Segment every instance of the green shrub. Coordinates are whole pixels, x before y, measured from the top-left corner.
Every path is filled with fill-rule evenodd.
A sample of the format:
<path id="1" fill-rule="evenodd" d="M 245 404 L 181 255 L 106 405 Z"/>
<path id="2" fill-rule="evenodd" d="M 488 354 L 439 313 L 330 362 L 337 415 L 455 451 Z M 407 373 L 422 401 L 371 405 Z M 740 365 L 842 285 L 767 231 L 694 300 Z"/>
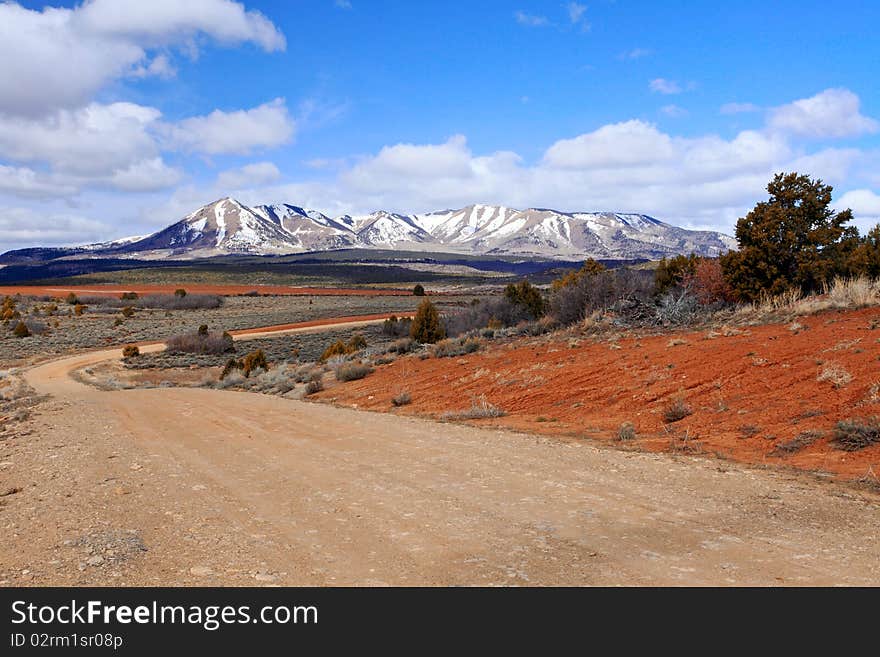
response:
<path id="1" fill-rule="evenodd" d="M 72 305 L 77 305 L 79 302 L 78 298 L 75 293 L 71 292 L 70 292 L 65 299 L 67 304 Z"/>
<path id="2" fill-rule="evenodd" d="M 187 294 L 186 290 L 182 288 L 179 288 L 174 291 L 174 296 L 180 298 L 186 297 L 188 295 Z"/>
<path id="3" fill-rule="evenodd" d="M 439 314 L 435 305 L 430 300 L 425 299 L 420 305 L 412 322 L 410 332 L 410 337 L 414 340 L 420 343 L 435 343 L 441 340 L 445 337 L 445 331 L 440 321 Z"/>
<path id="4" fill-rule="evenodd" d="M 31 332 L 23 321 L 19 321 L 13 330 L 13 334 L 17 337 L 22 338 L 31 336 Z"/>
<path id="5" fill-rule="evenodd" d="M 134 308 L 130 306 L 127 306 L 122 308 L 121 313 L 124 317 L 128 318 L 134 316 L 135 312 Z"/>
<path id="6" fill-rule="evenodd" d="M 517 284 L 510 283 L 505 289 L 504 295 L 507 300 L 514 305 L 524 307 L 534 319 L 538 319 L 546 313 L 546 302 L 538 289 L 532 286 L 526 279 Z"/>
<path id="7" fill-rule="evenodd" d="M 121 300 L 136 300 L 140 297 L 139 296 L 136 292 L 125 292 L 120 296 Z"/>
<path id="8" fill-rule="evenodd" d="M 413 295 L 416 296 L 425 296 L 425 291 L 424 287 L 420 284 L 416 284 L 413 289 Z"/>
<path id="9" fill-rule="evenodd" d="M 132 344 L 124 346 L 122 354 L 124 359 L 128 359 L 137 357 L 140 355 L 139 346 Z"/>

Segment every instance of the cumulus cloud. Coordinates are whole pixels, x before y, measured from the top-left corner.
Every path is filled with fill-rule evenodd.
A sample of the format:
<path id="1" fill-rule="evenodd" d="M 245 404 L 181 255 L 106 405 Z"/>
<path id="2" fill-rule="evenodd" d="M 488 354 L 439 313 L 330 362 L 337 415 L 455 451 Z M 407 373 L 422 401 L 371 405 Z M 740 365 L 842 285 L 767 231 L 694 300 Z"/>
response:
<path id="1" fill-rule="evenodd" d="M 808 138 L 843 138 L 875 133 L 880 129 L 880 123 L 861 114 L 859 96 L 846 89 L 829 89 L 809 98 L 799 100 L 772 110 L 769 119 L 769 128 L 776 130 Z"/>
<path id="2" fill-rule="evenodd" d="M 686 137 L 667 132 L 644 120 L 631 120 L 607 125 L 548 145 L 541 159 L 530 165 L 514 152 L 474 153 L 463 135 L 455 135 L 440 143 L 391 145 L 342 169 L 334 181 L 271 186 L 250 191 L 251 198 L 292 201 L 328 211 L 365 212 L 380 208 L 402 211 L 424 211 L 464 205 L 475 202 L 500 203 L 515 207 L 550 207 L 570 211 L 604 210 L 645 212 L 677 224 L 731 231 L 736 220 L 766 194 L 765 187 L 775 172 L 793 170 L 809 173 L 836 186 L 841 193 L 869 167 L 866 152 L 852 148 L 826 148 L 809 151 L 793 137 L 766 124 L 762 129 L 741 131 L 730 138 L 714 134 Z M 862 194 L 852 203 L 857 213 L 870 211 L 874 197 Z"/>
<path id="3" fill-rule="evenodd" d="M 14 207 L 12 208 L 0 208 L 0 243 L 3 249 L 28 246 L 36 244 L 48 246 L 78 244 L 99 241 L 105 238 L 112 229 L 107 224 L 77 215 L 40 212 L 27 207 Z"/>
<path id="4" fill-rule="evenodd" d="M 74 194 L 77 189 L 74 185 L 62 183 L 54 179 L 50 176 L 27 167 L 13 167 L 0 164 L 0 192 L 21 198 L 31 198 L 42 199 L 52 197 L 61 197 Z"/>
<path id="5" fill-rule="evenodd" d="M 24 115 L 44 114 L 62 108 L 74 108 L 88 103 L 107 83 L 124 76 L 169 75 L 173 69 L 167 55 L 150 58 L 150 51 L 157 48 L 184 47 L 195 49 L 198 37 L 207 38 L 225 45 L 253 42 L 267 51 L 285 49 L 285 38 L 275 26 L 259 12 L 246 10 L 241 4 L 227 0 L 190 0 L 184 3 L 171 0 L 92 0 L 72 9 L 47 7 L 41 11 L 27 9 L 14 2 L 0 3 L 0 113 Z"/>
<path id="6" fill-rule="evenodd" d="M 269 148 L 279 146 L 291 140 L 295 130 L 295 122 L 289 114 L 284 100 L 280 98 L 251 109 L 228 112 L 216 110 L 205 116 L 192 117 L 173 124 L 167 124 L 160 127 L 164 145 L 170 149 L 208 154 L 247 154 L 258 148 Z"/>
<path id="7" fill-rule="evenodd" d="M 848 208 L 852 209 L 855 215 L 875 221 L 880 221 L 880 195 L 869 189 L 855 189 L 844 194 L 836 201 L 835 206 L 842 209 Z"/>
<path id="8" fill-rule="evenodd" d="M 144 192 L 167 188 L 180 182 L 184 172 L 165 163 L 162 153 L 166 150 L 212 155 L 227 153 L 242 154 L 258 149 L 276 146 L 289 140 L 295 127 L 281 99 L 254 108 L 229 112 L 215 111 L 205 116 L 191 117 L 178 122 L 165 122 L 156 108 L 123 102 L 106 104 L 94 103 L 75 110 L 62 109 L 46 116 L 34 117 L 0 116 L 0 158 L 20 166 L 4 166 L 2 188 L 19 196 L 40 197 L 71 196 L 88 186 L 115 188 L 122 191 Z M 37 173 L 33 167 L 48 169 L 48 174 Z M 19 190 L 14 190 L 16 179 L 20 184 Z"/>
<path id="9" fill-rule="evenodd" d="M 675 154 L 671 138 L 652 125 L 639 120 L 633 120 L 604 126 L 594 131 L 573 138 L 558 141 L 547 150 L 544 156 L 544 164 L 553 168 L 576 169 L 613 168 L 629 166 L 646 166 L 670 160 Z"/>
<path id="10" fill-rule="evenodd" d="M 143 192 L 161 190 L 172 186 L 180 182 L 184 174 L 178 169 L 170 167 L 159 157 L 140 160 L 122 168 L 116 169 L 110 176 L 106 182 L 110 186 L 122 191 Z"/>
<path id="11" fill-rule="evenodd" d="M 668 95 L 673 95 L 681 93 L 683 89 L 677 82 L 663 78 L 657 78 L 650 81 L 649 87 L 652 92 Z"/>
<path id="12" fill-rule="evenodd" d="M 281 173 L 275 164 L 271 162 L 257 162 L 248 164 L 238 168 L 224 171 L 219 174 L 217 180 L 217 187 L 229 190 L 239 189 L 246 186 L 263 185 L 278 181 L 281 177 Z"/>
<path id="13" fill-rule="evenodd" d="M 159 149 L 147 128 L 161 116 L 159 110 L 130 103 L 121 102 L 103 105 L 96 103 L 74 110 L 63 109 L 46 116 L 33 119 L 22 117 L 0 117 L 0 157 L 17 162 L 48 162 L 54 170 L 79 175 L 104 174 L 142 159 L 156 157 Z"/>

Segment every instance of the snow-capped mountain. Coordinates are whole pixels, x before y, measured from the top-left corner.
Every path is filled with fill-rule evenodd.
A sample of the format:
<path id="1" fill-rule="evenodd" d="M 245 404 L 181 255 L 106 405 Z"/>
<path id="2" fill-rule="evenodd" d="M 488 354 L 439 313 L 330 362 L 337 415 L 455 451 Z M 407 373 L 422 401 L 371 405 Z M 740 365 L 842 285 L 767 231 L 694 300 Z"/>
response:
<path id="1" fill-rule="evenodd" d="M 713 257 L 736 247 L 735 239 L 721 233 L 682 229 L 641 214 L 611 213 L 569 213 L 548 209 L 515 209 L 502 206 L 472 205 L 461 209 L 409 215 L 381 210 L 368 215 L 332 217 L 292 204 L 260 205 L 250 209 L 232 198 L 224 198 L 201 208 L 153 235 L 67 250 L 67 256 L 162 257 L 198 257 L 228 254 L 285 254 L 351 248 L 367 248 L 491 255 L 522 255 L 565 259 L 602 258 L 622 259 L 649 258 L 693 253 Z M 14 251 L 6 259 L 14 259 Z"/>

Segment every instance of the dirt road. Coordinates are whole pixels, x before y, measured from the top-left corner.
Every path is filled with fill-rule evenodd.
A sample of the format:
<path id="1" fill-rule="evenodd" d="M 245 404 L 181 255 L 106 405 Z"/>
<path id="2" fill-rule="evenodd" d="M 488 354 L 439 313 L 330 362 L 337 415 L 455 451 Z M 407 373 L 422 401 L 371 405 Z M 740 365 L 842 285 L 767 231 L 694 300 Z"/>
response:
<path id="1" fill-rule="evenodd" d="M 207 585 L 281 584 L 286 585 L 723 585 L 880 584 L 880 509 L 876 497 L 798 476 L 706 460 L 612 450 L 590 444 L 370 413 L 255 394 L 197 389 L 161 389 L 103 392 L 75 382 L 67 375 L 72 369 L 119 354 L 115 349 L 51 362 L 28 372 L 29 384 L 52 397 L 34 423 L 32 434 L 0 447 L 0 488 L 21 487 L 0 506 L 0 584 Z"/>

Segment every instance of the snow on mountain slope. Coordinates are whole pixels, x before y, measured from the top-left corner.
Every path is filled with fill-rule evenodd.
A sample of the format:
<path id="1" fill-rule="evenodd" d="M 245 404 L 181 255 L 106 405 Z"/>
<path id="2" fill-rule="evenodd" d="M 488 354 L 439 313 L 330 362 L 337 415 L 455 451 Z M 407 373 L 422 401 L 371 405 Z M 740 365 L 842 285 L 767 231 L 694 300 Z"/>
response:
<path id="1" fill-rule="evenodd" d="M 282 228 L 251 210 L 233 199 L 225 198 L 200 208 L 176 223 L 144 239 L 127 244 L 113 251 L 133 252 L 152 251 L 169 251 L 174 254 L 196 252 L 199 256 L 224 253 L 280 253 L 289 251 L 289 236 Z"/>
<path id="2" fill-rule="evenodd" d="M 659 257 L 693 253 L 714 257 L 737 246 L 733 238 L 716 232 L 685 230 L 642 214 L 603 212 L 565 212 L 535 208 L 519 210 L 502 206 L 472 205 L 461 209 L 409 215 L 381 210 L 367 215 L 331 217 L 317 211 L 290 204 L 259 205 L 251 209 L 228 197 L 200 208 L 179 221 L 150 236 L 68 249 L 67 257 L 108 255 L 127 257 L 197 257 L 232 253 L 275 254 L 320 251 L 348 248 L 374 248 L 479 254 L 536 256 L 567 259 L 598 258 L 629 259 Z M 42 251 L 33 249 L 20 257 L 36 258 Z M 54 258 L 58 248 L 43 251 Z"/>
<path id="3" fill-rule="evenodd" d="M 413 245 L 436 242 L 429 232 L 417 224 L 413 217 L 384 211 L 380 211 L 369 215 L 352 217 L 354 228 L 361 245 L 380 248 L 395 248 L 403 244 Z"/>

